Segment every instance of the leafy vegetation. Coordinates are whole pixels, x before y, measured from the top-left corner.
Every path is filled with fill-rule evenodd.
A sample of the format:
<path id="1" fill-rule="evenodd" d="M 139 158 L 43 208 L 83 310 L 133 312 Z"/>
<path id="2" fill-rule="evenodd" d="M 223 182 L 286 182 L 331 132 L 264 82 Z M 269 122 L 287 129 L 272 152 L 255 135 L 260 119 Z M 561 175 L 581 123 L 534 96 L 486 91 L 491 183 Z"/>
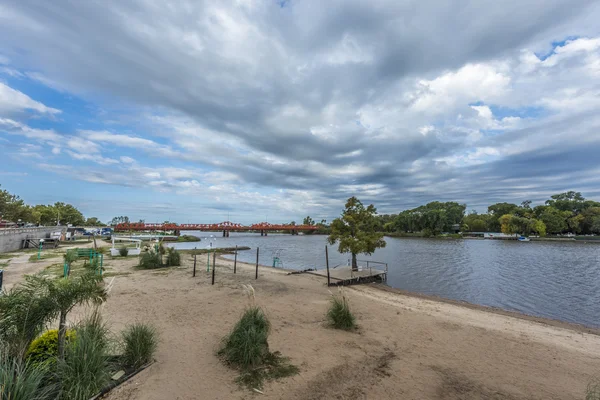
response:
<path id="1" fill-rule="evenodd" d="M 119 248 L 119 255 L 123 257 L 127 257 L 128 253 L 129 253 L 129 249 L 127 247 L 123 246 L 124 247 Z"/>
<path id="2" fill-rule="evenodd" d="M 53 226 L 58 224 L 65 225 L 69 224 L 76 225 L 84 225 L 88 221 L 94 224 L 91 226 L 96 226 L 100 223 L 97 218 L 89 218 L 86 220 L 80 211 L 73 205 L 57 202 L 52 205 L 27 205 L 19 196 L 12 194 L 5 190 L 0 190 L 0 213 L 3 219 L 13 222 L 31 223 L 49 226 Z"/>
<path id="3" fill-rule="evenodd" d="M 136 323 L 126 328 L 126 329 L 122 334 L 122 338 L 124 345 L 124 350 L 123 357 L 125 365 L 135 368 L 138 368 L 152 361 L 158 345 L 158 336 L 156 331 L 152 326 L 141 323 Z"/>
<path id="4" fill-rule="evenodd" d="M 151 247 L 140 254 L 138 269 L 155 269 L 165 267 L 177 266 L 181 265 L 181 256 L 180 252 L 173 248 L 165 248 L 161 243 L 158 248 L 158 251 Z M 166 253 L 165 263 L 163 263 L 163 257 Z"/>
<path id="5" fill-rule="evenodd" d="M 53 329 L 45 332 L 33 341 L 30 345 L 27 351 L 26 356 L 27 361 L 37 365 L 50 362 L 50 363 L 55 362 L 58 355 L 58 329 Z M 74 330 L 67 330 L 66 335 L 66 342 L 67 344 L 73 341 L 76 335 Z"/>
<path id="6" fill-rule="evenodd" d="M 170 247 L 167 251 L 166 264 L 168 266 L 180 266 L 181 264 L 181 256 L 179 252 L 175 249 Z"/>
<path id="7" fill-rule="evenodd" d="M 108 352 L 109 348 L 108 330 L 100 314 L 97 310 L 89 317 L 75 327 L 76 335 L 75 340 L 69 342 L 66 348 L 66 355 L 63 360 L 59 360 L 58 369 L 58 375 L 61 385 L 61 399 L 68 400 L 87 400 L 102 389 L 110 380 L 110 369 Z"/>
<path id="8" fill-rule="evenodd" d="M 520 205 L 506 202 L 497 203 L 489 206 L 486 213 L 480 214 L 473 210 L 465 215 L 466 205 L 453 202 L 432 202 L 422 206 L 395 214 L 377 215 L 376 230 L 397 235 L 401 233 L 408 234 L 420 234 L 420 236 L 436 236 L 446 232 L 455 232 L 457 227 L 464 232 L 499 232 L 523 234 L 555 235 L 566 234 L 600 234 L 600 202 L 585 199 L 579 192 L 571 191 L 554 195 L 543 204 L 532 207 L 532 201 L 523 201 Z"/>
<path id="9" fill-rule="evenodd" d="M 24 361 L 16 357 L 12 357 L 0 351 L 0 399 L 5 400 L 47 400 L 55 398 L 57 391 L 56 385 L 47 382 L 48 367 L 41 365 L 36 365 Z"/>
<path id="10" fill-rule="evenodd" d="M 328 238 L 328 242 L 332 245 L 339 241 L 338 251 L 342 253 L 348 252 L 352 254 L 352 270 L 358 270 L 356 255 L 360 253 L 368 254 L 372 254 L 376 249 L 385 247 L 386 243 L 383 239 L 383 234 L 376 231 L 376 209 L 372 204 L 365 208 L 361 202 L 355 197 L 350 197 L 347 202 L 340 218 L 336 218 L 331 225 L 331 233 Z"/>
<path id="11" fill-rule="evenodd" d="M 295 374 L 299 371 L 296 366 L 289 364 L 289 359 L 276 352 L 270 353 L 268 341 L 271 325 L 269 320 L 262 309 L 254 304 L 254 289 L 250 286 L 246 286 L 246 292 L 251 300 L 251 305 L 247 307 L 242 316 L 229 335 L 224 338 L 221 348 L 218 353 L 227 364 L 240 370 L 241 374 L 237 381 L 250 388 L 261 388 L 265 379 L 277 379 Z"/>
<path id="12" fill-rule="evenodd" d="M 587 385 L 586 394 L 585 400 L 600 400 L 600 380 L 598 379 L 595 379 Z"/>
<path id="13" fill-rule="evenodd" d="M 138 268 L 143 269 L 153 269 L 160 268 L 161 264 L 160 255 L 154 252 L 141 252 L 139 260 Z"/>
<path id="14" fill-rule="evenodd" d="M 182 235 L 177 238 L 177 242 L 197 242 L 202 241 L 198 237 L 190 235 Z"/>
<path id="15" fill-rule="evenodd" d="M 356 328 L 355 318 L 350 309 L 348 300 L 341 289 L 338 295 L 332 295 L 331 302 L 327 314 L 327 319 L 330 325 L 336 329 L 349 330 Z"/>

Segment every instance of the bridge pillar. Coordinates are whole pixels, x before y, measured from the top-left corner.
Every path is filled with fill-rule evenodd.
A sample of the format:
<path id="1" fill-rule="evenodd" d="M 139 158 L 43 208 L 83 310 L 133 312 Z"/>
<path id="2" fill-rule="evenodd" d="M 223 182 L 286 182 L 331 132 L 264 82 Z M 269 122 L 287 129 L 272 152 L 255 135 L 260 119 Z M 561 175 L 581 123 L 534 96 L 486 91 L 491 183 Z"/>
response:
<path id="1" fill-rule="evenodd" d="M 260 232 L 262 237 L 263 235 L 264 237 L 264 230 L 262 230 Z"/>
<path id="2" fill-rule="evenodd" d="M 175 236 L 179 237 L 180 235 L 180 231 L 179 230 L 175 230 L 174 232 Z"/>
<path id="3" fill-rule="evenodd" d="M 264 232 L 264 236 L 267 236 L 268 231 L 265 230 Z"/>

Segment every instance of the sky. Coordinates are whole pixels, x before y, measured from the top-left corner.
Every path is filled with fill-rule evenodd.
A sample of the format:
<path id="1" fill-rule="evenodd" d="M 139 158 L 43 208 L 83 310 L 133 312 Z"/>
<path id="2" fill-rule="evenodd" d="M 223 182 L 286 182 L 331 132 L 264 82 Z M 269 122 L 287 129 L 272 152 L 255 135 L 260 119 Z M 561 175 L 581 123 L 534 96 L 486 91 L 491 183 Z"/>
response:
<path id="1" fill-rule="evenodd" d="M 457 201 L 481 212 L 497 201 L 541 203 L 553 194 L 575 189 L 590 199 L 600 200 L 600 23 L 600 2 L 584 0 L 461 0 L 453 2 L 426 0 L 244 0 L 192 1 L 108 0 L 68 1 L 0 0 L 0 185 L 32 204 L 68 201 L 87 215 L 106 220 L 125 214 L 132 220 L 210 223 L 228 220 L 241 223 L 299 221 L 308 214 L 317 220 L 336 218 L 350 195 L 375 205 L 380 213 L 393 213 L 433 201 Z"/>

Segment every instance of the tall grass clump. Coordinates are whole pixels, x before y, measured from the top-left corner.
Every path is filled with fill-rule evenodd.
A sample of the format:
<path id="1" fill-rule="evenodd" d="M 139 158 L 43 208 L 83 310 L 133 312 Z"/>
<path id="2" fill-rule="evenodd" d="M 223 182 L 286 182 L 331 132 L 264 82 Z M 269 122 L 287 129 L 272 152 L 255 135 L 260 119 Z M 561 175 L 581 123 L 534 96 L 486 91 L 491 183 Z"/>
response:
<path id="1" fill-rule="evenodd" d="M 327 319 L 330 325 L 336 329 L 351 330 L 356 328 L 355 318 L 350 309 L 348 300 L 341 289 L 338 294 L 332 296 L 329 308 L 327 312 Z"/>
<path id="2" fill-rule="evenodd" d="M 600 379 L 594 379 L 593 381 L 589 383 L 587 387 L 585 400 L 600 400 Z"/>
<path id="3" fill-rule="evenodd" d="M 161 267 L 160 255 L 157 253 L 149 251 L 150 252 L 145 252 L 141 253 L 139 261 L 138 268 L 143 269 L 155 269 Z"/>
<path id="4" fill-rule="evenodd" d="M 149 325 L 141 323 L 136 323 L 126 328 L 122 335 L 124 346 L 123 358 L 124 364 L 132 368 L 136 369 L 148 363 L 152 360 L 158 345 L 158 335 L 155 329 Z"/>
<path id="5" fill-rule="evenodd" d="M 167 252 L 166 263 L 167 266 L 180 266 L 181 264 L 181 258 L 180 254 L 176 249 L 172 248 L 168 248 Z"/>
<path id="6" fill-rule="evenodd" d="M 87 400 L 102 389 L 110 381 L 109 346 L 109 331 L 97 309 L 92 315 L 75 327 L 76 335 L 75 339 L 67 345 L 64 360 L 59 360 L 58 367 L 58 375 L 61 386 L 61 399 L 68 400 Z"/>
<path id="7" fill-rule="evenodd" d="M 252 286 L 248 285 L 245 290 L 250 300 L 250 304 L 246 309 L 228 336 L 223 339 L 222 346 L 218 353 L 227 364 L 242 371 L 238 382 L 250 388 L 261 388 L 265 379 L 277 379 L 298 373 L 298 368 L 288 363 L 288 358 L 284 357 L 278 352 L 270 353 L 268 341 L 271 325 L 269 320 L 262 309 L 255 304 L 254 293 Z"/>
<path id="8" fill-rule="evenodd" d="M 34 365 L 10 356 L 4 353 L 0 353 L 0 399 L 5 400 L 39 400 L 54 399 L 56 395 L 56 386 L 48 383 L 46 379 L 50 372 L 42 365 Z"/>
<path id="9" fill-rule="evenodd" d="M 119 255 L 123 257 L 126 257 L 128 255 L 129 251 L 127 247 L 123 246 L 124 247 L 119 248 Z"/>

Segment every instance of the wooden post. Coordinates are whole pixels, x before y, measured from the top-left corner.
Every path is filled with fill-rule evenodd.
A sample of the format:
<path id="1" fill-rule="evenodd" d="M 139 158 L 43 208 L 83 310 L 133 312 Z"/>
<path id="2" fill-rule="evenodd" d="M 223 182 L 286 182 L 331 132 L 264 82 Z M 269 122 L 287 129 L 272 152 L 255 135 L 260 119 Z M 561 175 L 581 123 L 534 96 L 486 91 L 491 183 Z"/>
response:
<path id="1" fill-rule="evenodd" d="M 214 285 L 215 279 L 215 275 L 216 265 L 215 260 L 216 254 L 216 250 L 214 254 L 213 252 L 213 264 L 212 277 L 212 281 L 211 285 Z"/>
<path id="2" fill-rule="evenodd" d="M 213 253 L 213 271 L 216 265 L 216 248 L 215 251 Z"/>
<path id="3" fill-rule="evenodd" d="M 255 281 L 258 277 L 258 272 L 259 256 L 259 247 L 257 247 L 256 264 Z"/>
<path id="4" fill-rule="evenodd" d="M 233 269 L 234 274 L 236 273 L 237 257 L 237 244 L 235 248 L 234 263 L 234 271 Z"/>
<path id="5" fill-rule="evenodd" d="M 330 272 L 329 267 L 328 252 L 328 248 L 329 247 L 325 246 L 326 260 L 327 274 L 327 278 L 328 288 L 330 285 Z"/>
<path id="6" fill-rule="evenodd" d="M 196 275 L 196 266 L 197 258 L 197 254 L 194 254 L 194 258 L 193 273 L 193 277 L 197 276 Z"/>

